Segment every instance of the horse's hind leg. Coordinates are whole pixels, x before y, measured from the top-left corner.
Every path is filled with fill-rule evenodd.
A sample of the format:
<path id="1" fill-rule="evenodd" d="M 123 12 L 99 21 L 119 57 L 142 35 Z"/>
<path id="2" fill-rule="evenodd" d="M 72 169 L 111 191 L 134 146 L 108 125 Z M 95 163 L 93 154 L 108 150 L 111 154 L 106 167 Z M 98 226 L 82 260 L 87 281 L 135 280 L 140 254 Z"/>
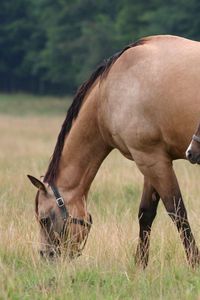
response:
<path id="1" fill-rule="evenodd" d="M 151 226 L 156 215 L 157 207 L 160 198 L 158 194 L 151 184 L 149 179 L 146 177 L 144 177 L 144 183 L 143 192 L 142 196 L 138 215 L 139 223 L 139 240 L 137 248 L 136 257 L 136 263 L 141 265 L 145 268 L 146 267 L 148 263 L 149 249 Z"/>
<path id="2" fill-rule="evenodd" d="M 197 247 L 188 221 L 187 214 L 177 180 L 175 174 L 173 170 L 171 161 L 164 156 L 163 159 L 155 161 L 149 155 L 147 159 L 145 166 L 143 159 L 143 163 L 140 167 L 140 170 L 149 178 L 152 184 L 159 194 L 169 215 L 172 219 L 176 226 L 179 232 L 185 249 L 187 260 L 190 265 L 195 266 L 199 261 L 199 252 Z M 151 161 L 151 164 L 148 162 Z"/>

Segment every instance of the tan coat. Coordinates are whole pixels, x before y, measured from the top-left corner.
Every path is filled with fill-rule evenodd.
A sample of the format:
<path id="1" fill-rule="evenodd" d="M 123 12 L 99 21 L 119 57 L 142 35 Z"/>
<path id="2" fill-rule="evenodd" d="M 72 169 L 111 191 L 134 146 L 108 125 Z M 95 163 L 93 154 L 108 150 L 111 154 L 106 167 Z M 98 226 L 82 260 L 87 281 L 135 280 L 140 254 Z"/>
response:
<path id="1" fill-rule="evenodd" d="M 144 176 L 144 186 L 139 213 L 140 232 L 136 258 L 139 263 L 146 267 L 148 259 L 149 239 L 152 223 L 155 217 L 158 203 L 161 197 L 168 213 L 177 227 L 184 245 L 188 262 L 193 266 L 199 262 L 199 253 L 188 222 L 186 210 L 184 206 L 177 180 L 172 167 L 172 160 L 185 157 L 185 152 L 199 121 L 200 113 L 200 43 L 175 36 L 156 36 L 143 39 L 140 43 L 127 49 L 118 56 L 116 60 L 96 78 L 92 81 L 92 85 L 84 85 L 82 89 L 87 87 L 78 116 L 71 125 L 71 129 L 64 138 L 62 152 L 56 170 L 55 183 L 64 198 L 70 214 L 76 217 L 87 219 L 86 199 L 92 181 L 102 162 L 112 149 L 116 148 L 129 159 L 134 160 Z M 48 201 L 45 201 L 45 195 L 40 192 L 37 201 L 38 217 L 49 216 L 52 211 L 56 214 L 56 220 L 59 220 L 59 212 L 52 195 L 48 192 Z M 50 169 L 47 173 L 51 175 L 51 168 L 57 160 L 55 152 Z M 77 226 L 74 230 L 77 236 Z"/>

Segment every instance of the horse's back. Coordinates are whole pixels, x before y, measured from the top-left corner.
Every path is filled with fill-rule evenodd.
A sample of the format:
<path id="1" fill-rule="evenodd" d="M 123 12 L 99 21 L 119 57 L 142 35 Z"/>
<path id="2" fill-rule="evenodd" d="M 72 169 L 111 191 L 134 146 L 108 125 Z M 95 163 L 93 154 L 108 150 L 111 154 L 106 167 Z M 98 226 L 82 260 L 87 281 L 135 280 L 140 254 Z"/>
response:
<path id="1" fill-rule="evenodd" d="M 153 149 L 158 146 L 169 152 L 175 158 L 183 157 L 186 148 L 192 134 L 199 120 L 200 110 L 200 96 L 198 92 L 200 83 L 200 43 L 175 36 L 156 36 L 143 39 L 137 46 L 131 48 L 123 53 L 111 68 L 108 74 L 103 80 L 100 86 L 101 90 L 100 109 L 104 112 L 101 114 L 105 129 L 107 128 L 113 143 L 123 152 L 128 152 L 130 148 L 142 151 L 148 151 Z"/>

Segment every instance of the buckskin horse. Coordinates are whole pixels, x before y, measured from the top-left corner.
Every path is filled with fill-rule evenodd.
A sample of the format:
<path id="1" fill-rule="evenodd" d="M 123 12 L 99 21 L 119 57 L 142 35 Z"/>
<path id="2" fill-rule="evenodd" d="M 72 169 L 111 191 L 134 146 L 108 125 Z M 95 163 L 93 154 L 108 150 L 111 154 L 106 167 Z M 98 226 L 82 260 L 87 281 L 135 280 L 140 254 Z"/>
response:
<path id="1" fill-rule="evenodd" d="M 58 137 L 54 152 L 45 176 L 42 181 L 32 176 L 28 176 L 32 183 L 38 188 L 35 205 L 37 218 L 41 226 L 41 255 L 52 256 L 60 253 L 61 245 L 70 258 L 80 254 L 89 233 L 92 222 L 91 216 L 87 211 L 86 200 L 90 186 L 102 162 L 115 147 L 127 158 L 135 162 L 137 166 L 144 176 L 144 183 L 138 217 L 139 221 L 139 240 L 136 253 L 136 262 L 144 267 L 148 264 L 150 234 L 160 197 L 167 211 L 177 228 L 184 246 L 187 260 L 190 265 L 195 267 L 199 262 L 199 252 L 188 221 L 187 214 L 177 180 L 173 168 L 172 161 L 178 159 L 185 159 L 185 152 L 199 119 L 200 111 L 200 43 L 179 37 L 167 35 L 148 37 L 128 46 L 121 51 L 102 63 L 86 82 L 79 88 L 69 109 Z"/>

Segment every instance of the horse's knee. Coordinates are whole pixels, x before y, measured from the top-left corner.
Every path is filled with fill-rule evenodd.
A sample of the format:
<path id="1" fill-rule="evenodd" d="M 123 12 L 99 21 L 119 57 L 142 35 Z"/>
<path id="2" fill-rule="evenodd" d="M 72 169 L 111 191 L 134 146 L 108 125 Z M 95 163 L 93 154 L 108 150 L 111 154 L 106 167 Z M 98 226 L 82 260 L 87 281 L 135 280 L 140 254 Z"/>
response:
<path id="1" fill-rule="evenodd" d="M 153 221 L 156 215 L 156 210 L 148 210 L 144 208 L 140 208 L 138 215 L 138 218 L 140 226 L 145 227 L 151 227 Z"/>

